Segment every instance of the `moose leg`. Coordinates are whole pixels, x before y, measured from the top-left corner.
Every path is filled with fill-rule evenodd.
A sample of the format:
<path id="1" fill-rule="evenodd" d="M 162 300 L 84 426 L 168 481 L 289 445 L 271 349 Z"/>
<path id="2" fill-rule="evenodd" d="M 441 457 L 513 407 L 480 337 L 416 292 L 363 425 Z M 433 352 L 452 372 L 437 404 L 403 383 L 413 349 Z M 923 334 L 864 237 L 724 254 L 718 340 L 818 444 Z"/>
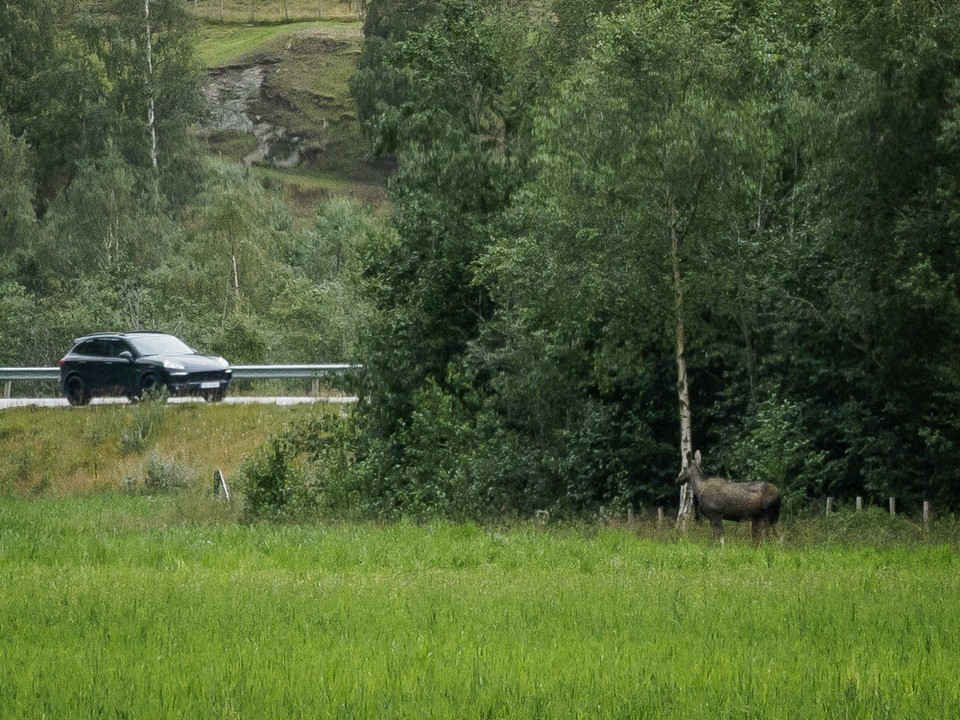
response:
<path id="1" fill-rule="evenodd" d="M 773 536 L 777 538 L 780 543 L 783 543 L 784 537 L 780 529 L 779 525 L 775 522 L 771 522 L 768 524 L 770 532 Z"/>
<path id="2" fill-rule="evenodd" d="M 719 540 L 719 544 L 723 545 L 725 541 L 723 529 L 723 521 L 722 517 L 711 518 L 711 525 L 713 529 L 713 533 L 715 540 Z"/>

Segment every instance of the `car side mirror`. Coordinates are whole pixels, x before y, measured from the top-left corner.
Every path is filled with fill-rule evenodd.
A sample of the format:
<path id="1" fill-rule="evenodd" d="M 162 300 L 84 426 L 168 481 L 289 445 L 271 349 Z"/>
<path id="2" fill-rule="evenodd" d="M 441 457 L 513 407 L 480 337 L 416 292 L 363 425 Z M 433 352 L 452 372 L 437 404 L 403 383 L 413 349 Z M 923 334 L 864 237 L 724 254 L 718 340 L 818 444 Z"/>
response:
<path id="1" fill-rule="evenodd" d="M 131 352 L 127 350 L 123 350 L 119 355 L 119 357 L 123 358 L 132 363 L 134 359 Z"/>

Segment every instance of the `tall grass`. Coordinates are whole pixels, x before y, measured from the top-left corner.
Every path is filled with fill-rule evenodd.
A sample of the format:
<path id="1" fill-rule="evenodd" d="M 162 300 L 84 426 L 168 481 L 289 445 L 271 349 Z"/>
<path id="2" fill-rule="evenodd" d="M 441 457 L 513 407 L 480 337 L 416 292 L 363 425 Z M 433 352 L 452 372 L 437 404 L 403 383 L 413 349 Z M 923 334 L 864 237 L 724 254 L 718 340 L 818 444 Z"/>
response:
<path id="1" fill-rule="evenodd" d="M 956 644 L 960 635 L 960 559 L 950 546 L 868 547 L 838 545 L 762 546 L 640 539 L 627 529 L 494 529 L 465 524 L 293 526 L 179 523 L 176 497 L 95 496 L 74 500 L 0 500 L 0 707 L 8 717 L 272 717 L 295 718 L 354 717 L 613 717 L 810 718 L 951 717 L 960 709 L 960 689 L 955 680 Z"/>

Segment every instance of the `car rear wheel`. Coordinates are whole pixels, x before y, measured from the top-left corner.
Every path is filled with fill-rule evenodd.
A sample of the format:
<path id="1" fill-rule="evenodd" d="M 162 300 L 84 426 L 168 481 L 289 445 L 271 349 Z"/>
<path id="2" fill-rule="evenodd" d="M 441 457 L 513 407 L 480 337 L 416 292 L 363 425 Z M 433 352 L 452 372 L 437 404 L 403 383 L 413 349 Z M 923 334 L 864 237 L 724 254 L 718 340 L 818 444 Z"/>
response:
<path id="1" fill-rule="evenodd" d="M 69 404 L 73 406 L 84 406 L 90 403 L 91 397 L 89 392 L 83 380 L 79 376 L 75 375 L 68 378 L 65 384 L 65 394 Z"/>

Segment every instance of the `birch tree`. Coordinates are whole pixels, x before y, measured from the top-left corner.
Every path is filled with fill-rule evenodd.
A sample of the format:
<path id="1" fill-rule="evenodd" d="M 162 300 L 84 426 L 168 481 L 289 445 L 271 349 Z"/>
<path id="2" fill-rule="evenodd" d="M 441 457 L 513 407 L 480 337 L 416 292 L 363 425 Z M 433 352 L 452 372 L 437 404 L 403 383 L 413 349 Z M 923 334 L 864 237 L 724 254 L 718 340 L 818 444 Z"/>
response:
<path id="1" fill-rule="evenodd" d="M 737 221 L 740 179 L 747 165 L 755 165 L 750 90 L 743 83 L 735 62 L 736 45 L 725 31 L 730 11 L 719 4 L 687 8 L 680 2 L 657 7 L 655 3 L 600 23 L 594 55 L 578 67 L 543 114 L 536 131 L 540 175 L 526 192 L 522 207 L 530 216 L 530 242 L 520 243 L 521 253 L 530 253 L 528 289 L 543 296 L 533 302 L 545 308 L 561 308 L 572 320 L 554 320 L 569 325 L 568 336 L 577 338 L 576 324 L 602 322 L 633 328 L 616 337 L 642 355 L 659 332 L 671 338 L 675 368 L 680 466 L 693 446 L 694 430 L 688 359 L 689 323 L 701 310 L 724 301 L 715 281 L 716 267 L 726 263 L 721 239 Z M 681 492 L 678 520 L 682 523 L 692 515 L 692 499 L 686 485 Z M 536 267 L 549 268 L 549 274 L 540 274 Z"/>

